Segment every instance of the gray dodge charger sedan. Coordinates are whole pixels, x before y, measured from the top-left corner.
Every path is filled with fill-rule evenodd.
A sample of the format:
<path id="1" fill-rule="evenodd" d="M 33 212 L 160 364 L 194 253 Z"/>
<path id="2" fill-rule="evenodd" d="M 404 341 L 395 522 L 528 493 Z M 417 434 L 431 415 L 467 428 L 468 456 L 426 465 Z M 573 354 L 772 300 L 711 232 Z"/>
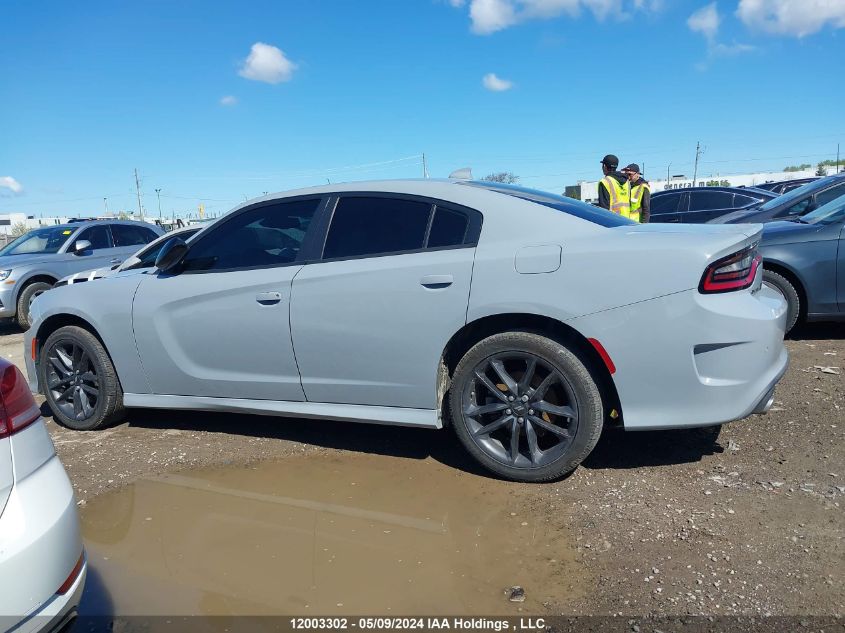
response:
<path id="1" fill-rule="evenodd" d="M 469 454 L 498 475 L 521 481 L 548 481 L 570 472 L 591 452 L 606 424 L 630 430 L 711 426 L 766 411 L 788 362 L 783 340 L 786 306 L 782 295 L 761 283 L 760 225 L 641 225 L 576 201 L 544 192 L 483 182 L 414 180 L 333 185 L 268 196 L 239 206 L 186 244 L 175 237 L 161 250 L 154 269 L 125 271 L 95 282 L 61 287 L 39 297 L 32 305 L 33 324 L 25 337 L 31 387 L 43 391 L 57 421 L 73 429 L 92 430 L 117 420 L 131 407 L 225 411 L 453 429 Z"/>

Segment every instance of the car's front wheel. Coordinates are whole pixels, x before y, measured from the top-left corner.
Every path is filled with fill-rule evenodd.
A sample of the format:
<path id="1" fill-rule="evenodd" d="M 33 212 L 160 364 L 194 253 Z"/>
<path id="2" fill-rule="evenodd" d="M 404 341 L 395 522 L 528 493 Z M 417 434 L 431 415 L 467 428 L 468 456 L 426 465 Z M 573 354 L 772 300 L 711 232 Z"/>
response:
<path id="1" fill-rule="evenodd" d="M 31 325 L 30 310 L 32 302 L 40 295 L 52 288 L 51 284 L 44 282 L 33 282 L 24 287 L 19 296 L 16 308 L 16 319 L 20 327 L 26 331 Z"/>
<path id="2" fill-rule="evenodd" d="M 39 381 L 56 421 L 64 426 L 76 430 L 94 430 L 119 420 L 124 412 L 122 390 L 112 362 L 100 341 L 88 331 L 76 326 L 67 326 L 58 329 L 49 336 L 42 347 L 39 364 Z"/>
<path id="3" fill-rule="evenodd" d="M 590 453 L 598 441 L 603 426 L 603 408 L 600 392 L 589 370 L 573 352 L 555 341 L 536 334 L 524 332 L 506 332 L 484 339 L 469 350 L 456 367 L 450 389 L 450 414 L 455 431 L 467 451 L 486 468 L 503 477 L 517 481 L 538 482 L 555 480 L 574 470 Z"/>

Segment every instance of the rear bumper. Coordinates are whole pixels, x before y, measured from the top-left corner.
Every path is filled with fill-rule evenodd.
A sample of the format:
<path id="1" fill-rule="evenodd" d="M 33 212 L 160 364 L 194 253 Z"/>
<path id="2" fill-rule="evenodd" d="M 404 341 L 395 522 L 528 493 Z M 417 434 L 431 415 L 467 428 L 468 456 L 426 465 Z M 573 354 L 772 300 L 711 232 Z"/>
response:
<path id="1" fill-rule="evenodd" d="M 692 290 L 574 320 L 572 324 L 585 336 L 598 338 L 618 368 L 613 377 L 619 396 L 624 427 L 631 430 L 669 429 L 716 425 L 767 411 L 776 385 L 787 369 L 788 355 L 783 343 L 787 304 L 778 293 L 755 283 L 757 290 L 708 295 Z"/>
<path id="2" fill-rule="evenodd" d="M 0 620 L 3 630 L 26 631 L 48 630 L 62 623 L 78 606 L 84 584 L 87 567 L 85 563 L 69 590 L 60 596 L 56 591 L 63 585 L 77 565 L 83 550 L 75 499 L 70 481 L 57 457 L 54 455 L 32 473 L 16 482 L 0 520 L 0 569 L 3 577 L 15 580 L 5 584 L 0 599 Z"/>

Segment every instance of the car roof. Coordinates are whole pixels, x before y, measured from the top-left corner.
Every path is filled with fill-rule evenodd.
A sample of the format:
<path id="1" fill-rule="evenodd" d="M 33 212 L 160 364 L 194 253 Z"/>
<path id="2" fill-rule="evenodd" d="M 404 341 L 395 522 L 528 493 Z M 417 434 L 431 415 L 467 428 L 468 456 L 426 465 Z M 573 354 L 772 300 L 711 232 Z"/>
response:
<path id="1" fill-rule="evenodd" d="M 141 225 L 146 227 L 155 226 L 151 223 L 133 220 L 109 219 L 97 219 L 95 220 L 86 220 L 75 222 L 71 222 L 60 224 L 35 227 L 33 230 L 42 229 L 51 229 L 55 228 L 70 229 L 74 230 L 89 226 L 106 224 L 109 225 L 115 224 L 134 225 Z"/>

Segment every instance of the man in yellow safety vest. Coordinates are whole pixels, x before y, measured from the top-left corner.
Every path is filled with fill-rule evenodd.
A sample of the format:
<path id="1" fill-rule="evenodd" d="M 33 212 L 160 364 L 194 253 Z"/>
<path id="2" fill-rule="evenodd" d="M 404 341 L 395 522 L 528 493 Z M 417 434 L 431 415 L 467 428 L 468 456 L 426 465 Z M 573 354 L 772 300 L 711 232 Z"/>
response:
<path id="1" fill-rule="evenodd" d="M 623 174 L 617 171 L 619 160 L 615 155 L 609 154 L 602 159 L 601 163 L 604 176 L 598 185 L 599 206 L 612 212 L 626 217 L 630 217 L 631 199 L 631 192 L 628 178 Z"/>
<path id="2" fill-rule="evenodd" d="M 630 164 L 621 171 L 628 177 L 631 189 L 630 208 L 630 218 L 641 223 L 648 223 L 650 216 L 650 184 L 641 175 L 639 166 L 636 164 Z"/>

